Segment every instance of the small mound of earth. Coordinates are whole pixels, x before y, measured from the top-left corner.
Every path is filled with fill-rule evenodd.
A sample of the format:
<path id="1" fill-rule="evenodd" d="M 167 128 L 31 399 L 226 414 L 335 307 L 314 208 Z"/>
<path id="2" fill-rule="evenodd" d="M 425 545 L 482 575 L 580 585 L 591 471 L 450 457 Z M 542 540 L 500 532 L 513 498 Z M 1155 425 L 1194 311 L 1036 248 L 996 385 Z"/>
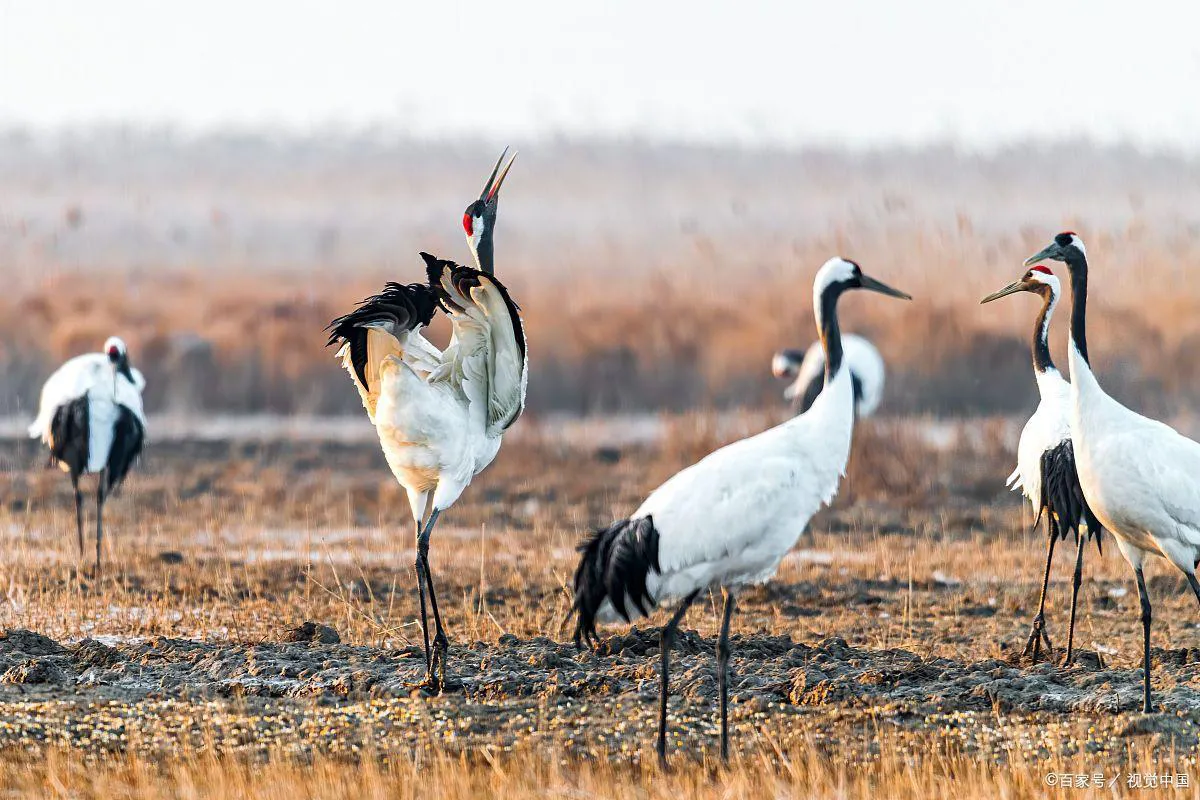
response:
<path id="1" fill-rule="evenodd" d="M 286 631 L 282 641 L 288 642 L 318 644 L 337 644 L 341 642 L 340 636 L 336 630 L 330 626 L 310 621 L 305 622 Z"/>
<path id="2" fill-rule="evenodd" d="M 67 679 L 63 672 L 53 660 L 34 658 L 15 665 L 7 669 L 0 677 L 0 683 L 11 684 L 49 684 L 56 685 L 65 683 Z"/>
<path id="3" fill-rule="evenodd" d="M 62 655 L 66 650 L 57 642 L 50 638 L 38 633 L 24 629 L 11 629 L 0 634 L 0 654 L 5 654 L 11 652 L 17 652 L 32 656 Z"/>

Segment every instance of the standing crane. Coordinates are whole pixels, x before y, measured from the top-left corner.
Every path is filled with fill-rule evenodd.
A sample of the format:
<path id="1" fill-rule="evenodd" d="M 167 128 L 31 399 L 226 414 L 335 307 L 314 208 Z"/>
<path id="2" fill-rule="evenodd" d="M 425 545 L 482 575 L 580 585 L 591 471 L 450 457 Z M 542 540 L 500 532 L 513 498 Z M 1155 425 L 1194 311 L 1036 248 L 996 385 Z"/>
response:
<path id="1" fill-rule="evenodd" d="M 798 414 L 808 410 L 824 386 L 825 356 L 822 344 L 819 340 L 812 343 L 806 351 L 787 349 L 777 352 L 771 362 L 772 373 L 776 378 L 793 380 L 784 391 L 784 398 L 790 402 Z M 850 371 L 857 415 L 861 418 L 870 417 L 881 403 L 885 377 L 885 366 L 878 349 L 864 337 L 854 334 L 843 334 L 844 360 Z"/>
<path id="2" fill-rule="evenodd" d="M 505 431 L 516 421 L 524 408 L 528 369 L 525 335 L 519 310 L 502 283 L 493 276 L 493 237 L 500 189 L 513 160 L 501 172 L 498 161 L 479 199 L 467 207 L 462 223 L 478 269 L 458 265 L 422 252 L 427 279 L 426 283 L 388 283 L 384 289 L 329 325 L 329 345 L 341 344 L 336 354 L 356 385 L 369 418 L 376 427 L 388 465 L 407 494 L 416 532 L 416 572 L 426 664 L 425 686 L 439 693 L 445 686 L 445 663 L 448 645 L 428 561 L 430 537 L 439 515 L 453 504 L 469 484 L 496 457 Z M 449 318 L 453 334 L 446 350 L 439 350 L 421 333 L 439 310 Z M 433 615 L 435 630 L 431 647 L 428 613 Z"/>
<path id="3" fill-rule="evenodd" d="M 1038 407 L 1023 428 L 1019 441 L 1017 469 L 1008 477 L 1007 486 L 1022 489 L 1035 514 L 1034 525 L 1044 516 L 1048 543 L 1039 604 L 1023 654 L 1037 661 L 1043 639 L 1048 650 L 1053 648 L 1044 629 L 1044 613 L 1053 553 L 1057 541 L 1073 533 L 1077 549 L 1073 576 L 1070 621 L 1065 666 L 1072 662 L 1078 591 L 1081 584 L 1085 539 L 1079 532 L 1080 523 L 1086 521 L 1088 536 L 1095 539 L 1097 549 L 1101 550 L 1101 527 L 1088 506 L 1079 483 L 1070 428 L 1070 386 L 1055 366 L 1051 357 L 1048 338 L 1051 319 L 1061 294 L 1061 283 L 1049 268 L 1038 264 L 1027 271 L 1021 279 L 984 298 L 981 305 L 1017 293 L 1026 292 L 1041 296 L 1042 306 L 1034 325 L 1031 348 L 1034 373 L 1040 396 Z"/>
<path id="4" fill-rule="evenodd" d="M 574 577 L 575 643 L 595 644 L 597 621 L 634 620 L 668 598 L 683 598 L 661 633 L 661 677 L 657 750 L 661 761 L 666 759 L 666 724 L 670 652 L 681 618 L 703 590 L 721 586 L 724 604 L 716 652 L 721 724 L 721 756 L 728 758 L 728 727 L 729 629 L 738 587 L 770 580 L 786 552 L 795 544 L 812 516 L 835 495 L 849 455 L 854 419 L 853 383 L 846 365 L 837 314 L 837 301 L 847 290 L 864 289 L 908 300 L 910 296 L 864 274 L 857 262 L 833 257 L 820 268 L 814 281 L 813 296 L 818 331 L 826 356 L 825 387 L 808 411 L 758 435 L 729 444 L 665 481 L 631 516 L 592 533 L 580 546 L 581 558 Z"/>
<path id="5" fill-rule="evenodd" d="M 1090 366 L 1086 333 L 1086 307 L 1089 277 L 1086 249 L 1079 236 L 1069 231 L 1058 234 L 1048 246 L 1025 262 L 1027 266 L 1049 258 L 1066 263 L 1072 284 L 1072 313 L 1068 351 L 1071 385 L 1070 425 L 1080 485 L 1088 504 L 1101 524 L 1112 533 L 1122 554 L 1133 568 L 1139 593 L 1143 631 L 1143 712 L 1152 711 L 1150 638 L 1152 610 L 1142 567 L 1147 554 L 1162 556 L 1183 572 L 1199 601 L 1200 585 L 1194 572 L 1200 557 L 1200 445 L 1160 422 L 1135 413 L 1106 394 Z"/>
<path id="6" fill-rule="evenodd" d="M 120 487 L 133 462 L 141 452 L 145 438 L 146 425 L 141 394 L 146 381 L 139 371 L 131 367 L 126 345 L 120 338 L 110 337 L 104 344 L 103 352 L 86 354 L 70 358 L 48 378 L 41 391 L 38 416 L 28 429 L 31 438 L 40 438 L 50 449 L 50 461 L 69 474 L 73 486 L 76 514 L 78 553 L 83 557 L 83 500 L 79 479 L 86 474 L 97 474 L 95 564 L 97 576 L 100 572 L 103 531 L 103 507 L 106 499 Z"/>

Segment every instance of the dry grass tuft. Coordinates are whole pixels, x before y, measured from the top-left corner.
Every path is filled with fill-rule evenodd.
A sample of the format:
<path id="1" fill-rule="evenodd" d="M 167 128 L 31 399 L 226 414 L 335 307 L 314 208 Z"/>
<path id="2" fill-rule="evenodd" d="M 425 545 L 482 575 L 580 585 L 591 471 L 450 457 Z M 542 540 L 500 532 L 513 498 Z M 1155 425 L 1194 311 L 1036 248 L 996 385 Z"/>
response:
<path id="1" fill-rule="evenodd" d="M 1053 764 L 1027 762 L 1017 753 L 1009 764 L 996 765 L 950 749 L 931 751 L 918 763 L 890 754 L 886 736 L 882 737 L 879 757 L 863 762 L 848 761 L 813 746 L 777 751 L 765 746 L 758 756 L 736 759 L 731 765 L 684 763 L 665 773 L 649 763 L 564 759 L 550 752 L 517 751 L 460 755 L 440 754 L 382 759 L 368 756 L 352 762 L 320 756 L 301 764 L 285 756 L 250 761 L 201 751 L 186 752 L 166 763 L 125 756 L 96 759 L 54 749 L 34 757 L 10 753 L 0 758 L 0 781 L 7 797 L 69 797 L 81 800 L 137 800 L 169 796 L 213 800 L 336 800 L 397 800 L 435 797 L 450 800 L 479 797 L 534 798 L 626 798 L 633 799 L 802 797 L 819 798 L 882 797 L 919 797 L 925 800 L 980 800 L 1127 795 L 1129 775 L 1188 774 L 1195 759 L 1156 752 L 1143 745 L 1133 745 L 1125 756 L 1102 769 L 1088 758 L 1069 758 Z M 1047 785 L 1050 775 L 1093 776 L 1098 771 L 1115 786 L 1084 790 Z M 1155 790 L 1154 797 L 1193 797 L 1192 788 L 1164 787 Z"/>

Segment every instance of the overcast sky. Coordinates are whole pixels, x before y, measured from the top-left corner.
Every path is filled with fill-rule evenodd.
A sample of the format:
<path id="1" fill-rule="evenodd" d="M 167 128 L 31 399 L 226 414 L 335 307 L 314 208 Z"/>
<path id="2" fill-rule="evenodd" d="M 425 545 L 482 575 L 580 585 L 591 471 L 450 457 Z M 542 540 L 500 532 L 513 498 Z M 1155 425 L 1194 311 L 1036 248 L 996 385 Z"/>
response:
<path id="1" fill-rule="evenodd" d="M 376 125 L 431 136 L 468 133 L 507 141 L 578 132 L 706 141 L 869 144 L 942 140 L 983 147 L 1016 139 L 1082 136 L 1198 150 L 1200 133 L 1200 15 L 1190 3 L 1116 0 L 971 0 L 811 2 L 633 0 L 461 2 L 446 0 L 334 0 L 307 2 L 112 0 L 0 0 L 0 126 L 51 128 L 93 123 L 169 124 L 186 129 L 281 126 L 296 130 Z"/>

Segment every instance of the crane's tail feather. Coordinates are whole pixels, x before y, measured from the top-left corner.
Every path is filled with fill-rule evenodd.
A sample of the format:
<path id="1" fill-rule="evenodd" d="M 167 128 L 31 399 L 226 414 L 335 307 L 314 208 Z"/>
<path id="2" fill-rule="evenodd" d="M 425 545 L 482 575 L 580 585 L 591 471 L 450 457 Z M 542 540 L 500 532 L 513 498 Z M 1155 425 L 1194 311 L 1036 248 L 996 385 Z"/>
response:
<path id="1" fill-rule="evenodd" d="M 577 616 L 573 640 L 577 646 L 595 644 L 597 617 L 606 600 L 619 616 L 628 622 L 634 617 L 647 615 L 658 604 L 646 585 L 650 570 L 660 574 L 659 555 L 659 537 L 651 516 L 642 518 L 620 520 L 606 528 L 595 530 L 578 548 L 581 558 L 574 577 L 575 598 L 572 611 Z"/>
<path id="2" fill-rule="evenodd" d="M 1060 536 L 1064 539 L 1071 533 L 1078 539 L 1081 522 L 1086 524 L 1089 537 L 1095 540 L 1098 550 L 1102 551 L 1102 527 L 1087 503 L 1079 483 L 1072 442 L 1067 440 L 1044 452 L 1041 459 L 1041 494 L 1043 509 L 1053 514 L 1056 519 Z"/>

